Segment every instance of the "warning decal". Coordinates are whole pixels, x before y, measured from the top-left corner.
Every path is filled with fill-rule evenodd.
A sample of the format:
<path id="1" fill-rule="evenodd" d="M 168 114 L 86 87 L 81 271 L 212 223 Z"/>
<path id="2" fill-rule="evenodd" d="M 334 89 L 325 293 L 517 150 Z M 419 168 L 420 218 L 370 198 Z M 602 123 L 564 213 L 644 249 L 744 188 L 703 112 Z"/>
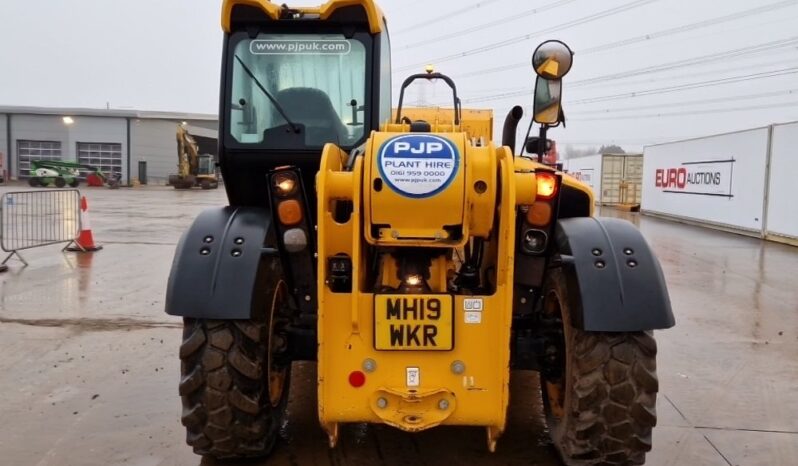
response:
<path id="1" fill-rule="evenodd" d="M 399 136 L 386 141 L 381 148 L 378 155 L 378 163 L 380 175 L 392 190 L 403 196 L 414 198 L 425 198 L 434 196 L 444 190 L 456 176 L 459 168 L 459 154 L 456 147 L 448 140 L 437 136 L 424 134 Z"/>

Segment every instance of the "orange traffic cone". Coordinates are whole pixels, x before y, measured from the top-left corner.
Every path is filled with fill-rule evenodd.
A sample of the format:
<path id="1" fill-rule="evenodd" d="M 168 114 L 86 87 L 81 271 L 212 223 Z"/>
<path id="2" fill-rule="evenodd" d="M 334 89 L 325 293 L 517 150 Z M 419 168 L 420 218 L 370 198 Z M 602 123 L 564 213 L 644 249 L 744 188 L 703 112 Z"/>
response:
<path id="1" fill-rule="evenodd" d="M 95 244 L 89 218 L 88 205 L 86 197 L 82 195 L 81 200 L 80 220 L 81 218 L 81 230 L 78 238 L 72 241 L 71 245 L 64 249 L 68 251 L 75 252 L 91 252 L 101 250 L 102 246 Z"/>

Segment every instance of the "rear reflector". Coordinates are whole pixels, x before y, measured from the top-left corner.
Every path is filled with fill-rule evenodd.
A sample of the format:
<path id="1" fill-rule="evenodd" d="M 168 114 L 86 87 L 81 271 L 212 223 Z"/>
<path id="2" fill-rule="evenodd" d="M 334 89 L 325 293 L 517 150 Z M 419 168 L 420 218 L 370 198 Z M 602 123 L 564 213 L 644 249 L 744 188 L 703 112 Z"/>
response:
<path id="1" fill-rule="evenodd" d="M 294 226 L 299 224 L 303 218 L 303 214 L 301 206 L 297 200 L 292 199 L 280 202 L 278 206 L 278 217 L 281 223 L 286 226 Z"/>
<path id="2" fill-rule="evenodd" d="M 552 208 L 550 203 L 538 201 L 529 207 L 526 216 L 527 223 L 533 226 L 542 227 L 549 225 L 552 217 Z"/>
<path id="3" fill-rule="evenodd" d="M 360 371 L 354 371 L 349 374 L 349 382 L 352 387 L 356 388 L 360 388 L 365 384 L 366 378 L 365 374 Z"/>

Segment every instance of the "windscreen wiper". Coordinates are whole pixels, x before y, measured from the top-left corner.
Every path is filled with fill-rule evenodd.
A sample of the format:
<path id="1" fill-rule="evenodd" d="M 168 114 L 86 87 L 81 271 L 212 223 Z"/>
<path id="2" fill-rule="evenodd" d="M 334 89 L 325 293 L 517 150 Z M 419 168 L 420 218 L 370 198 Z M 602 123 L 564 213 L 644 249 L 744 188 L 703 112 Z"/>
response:
<path id="1" fill-rule="evenodd" d="M 282 106 L 277 101 L 274 97 L 261 83 L 252 72 L 245 64 L 238 55 L 234 55 L 235 58 L 244 70 L 257 86 L 266 96 L 291 128 L 294 133 L 298 134 L 301 132 L 301 128 L 290 120 Z"/>

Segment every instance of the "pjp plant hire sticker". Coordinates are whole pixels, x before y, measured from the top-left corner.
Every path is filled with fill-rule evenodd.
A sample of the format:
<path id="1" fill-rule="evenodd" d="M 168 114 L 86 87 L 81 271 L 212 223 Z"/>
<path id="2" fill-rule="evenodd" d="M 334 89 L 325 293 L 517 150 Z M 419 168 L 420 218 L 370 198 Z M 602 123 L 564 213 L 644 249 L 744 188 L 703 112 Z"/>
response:
<path id="1" fill-rule="evenodd" d="M 426 198 L 431 197 L 445 190 L 456 176 L 459 168 L 459 154 L 457 148 L 447 139 L 438 136 L 426 135 L 407 135 L 395 137 L 385 142 L 380 149 L 378 156 L 378 165 L 381 177 L 393 191 L 403 196 L 413 198 Z"/>

